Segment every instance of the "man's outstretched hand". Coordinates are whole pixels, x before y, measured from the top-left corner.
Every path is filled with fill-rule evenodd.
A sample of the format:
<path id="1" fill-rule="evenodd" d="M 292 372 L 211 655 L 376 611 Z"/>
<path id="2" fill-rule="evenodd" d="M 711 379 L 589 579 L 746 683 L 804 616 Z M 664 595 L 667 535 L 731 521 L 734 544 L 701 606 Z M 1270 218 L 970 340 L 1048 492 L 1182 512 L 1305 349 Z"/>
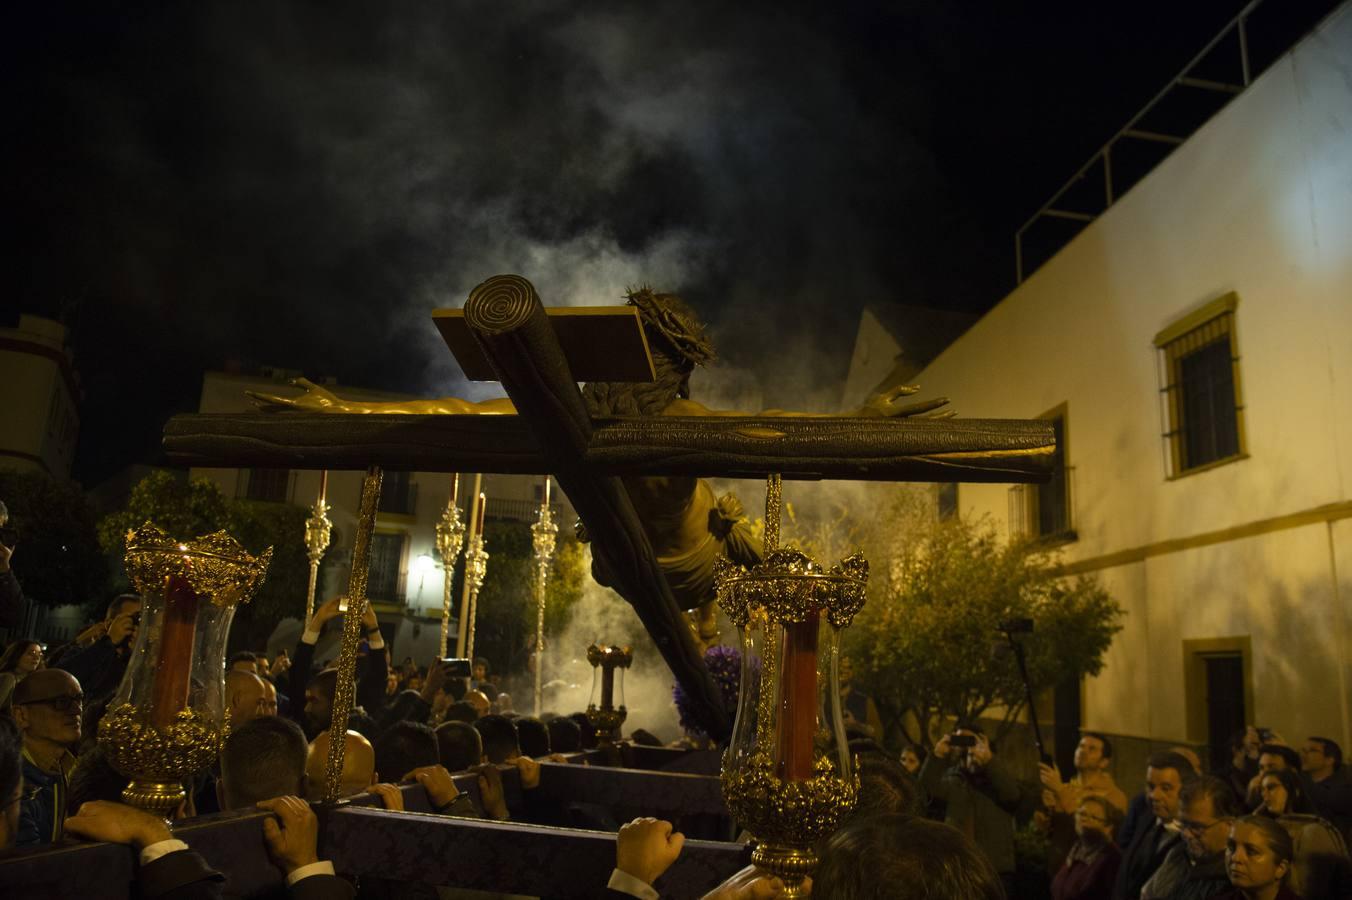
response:
<path id="1" fill-rule="evenodd" d="M 158 842 L 171 839 L 172 835 L 167 821 L 150 813 L 124 804 L 107 801 L 89 801 L 81 805 L 76 815 L 65 819 L 65 831 L 89 840 L 131 845 L 139 850 Z"/>
<path id="2" fill-rule="evenodd" d="M 616 868 L 650 885 L 654 883 L 677 859 L 684 844 L 684 835 L 674 831 L 671 823 L 653 818 L 639 818 L 619 828 L 616 845 Z"/>

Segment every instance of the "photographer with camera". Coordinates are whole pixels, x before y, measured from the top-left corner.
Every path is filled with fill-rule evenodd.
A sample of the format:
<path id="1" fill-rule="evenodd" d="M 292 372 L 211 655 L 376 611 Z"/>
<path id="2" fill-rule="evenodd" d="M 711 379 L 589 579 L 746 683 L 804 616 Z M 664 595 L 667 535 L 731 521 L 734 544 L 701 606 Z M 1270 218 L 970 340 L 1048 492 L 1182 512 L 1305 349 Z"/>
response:
<path id="1" fill-rule="evenodd" d="M 54 654 L 49 664 L 69 672 L 83 685 L 90 705 L 94 705 L 115 691 L 122 679 L 137 635 L 141 618 L 142 600 L 138 594 L 122 594 L 115 598 L 107 607 L 104 619 L 81 632 L 74 642 Z"/>
<path id="2" fill-rule="evenodd" d="M 17 544 L 17 531 L 8 525 L 8 510 L 4 503 L 0 500 L 0 627 L 11 628 L 17 626 L 20 622 L 24 605 L 24 599 L 21 587 L 10 565 L 12 555 Z"/>
<path id="3" fill-rule="evenodd" d="M 987 737 L 976 724 L 961 724 L 936 743 L 920 770 L 920 782 L 931 797 L 941 800 L 946 804 L 945 822 L 972 839 L 991 862 L 1009 892 L 1015 871 L 1014 832 L 1014 814 L 1021 802 L 1022 792 L 1018 782 L 995 757 Z"/>

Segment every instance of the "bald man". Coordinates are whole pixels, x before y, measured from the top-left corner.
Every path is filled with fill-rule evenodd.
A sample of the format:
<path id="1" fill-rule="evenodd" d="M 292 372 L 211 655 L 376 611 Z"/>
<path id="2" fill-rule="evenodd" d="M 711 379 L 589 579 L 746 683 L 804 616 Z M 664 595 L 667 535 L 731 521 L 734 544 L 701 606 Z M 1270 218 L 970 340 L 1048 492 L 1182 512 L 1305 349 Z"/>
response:
<path id="1" fill-rule="evenodd" d="M 260 702 L 260 710 L 263 715 L 277 715 L 279 711 L 278 700 L 278 693 L 274 684 L 270 681 L 266 679 L 259 679 L 262 681 L 264 692 L 262 700 Z"/>
<path id="2" fill-rule="evenodd" d="M 233 669 L 225 673 L 226 704 L 229 711 L 231 727 L 236 728 L 257 717 L 264 714 L 263 703 L 266 693 L 265 685 L 262 679 L 252 672 Z"/>
<path id="3" fill-rule="evenodd" d="M 34 672 L 16 685 L 12 698 L 12 717 L 23 734 L 23 768 L 25 791 L 21 806 L 17 845 L 22 847 L 54 843 L 62 837 L 68 794 L 68 776 L 76 761 L 71 752 L 80 742 L 82 731 L 81 717 L 84 697 L 79 680 L 62 669 L 45 669 Z"/>
<path id="4" fill-rule="evenodd" d="M 349 797 L 365 792 L 377 779 L 374 750 L 369 741 L 357 732 L 348 730 L 346 734 L 344 760 L 339 789 L 339 798 Z M 307 800 L 316 801 L 324 799 L 327 761 L 330 747 L 330 736 L 328 730 L 319 734 L 310 746 L 305 772 Z"/>

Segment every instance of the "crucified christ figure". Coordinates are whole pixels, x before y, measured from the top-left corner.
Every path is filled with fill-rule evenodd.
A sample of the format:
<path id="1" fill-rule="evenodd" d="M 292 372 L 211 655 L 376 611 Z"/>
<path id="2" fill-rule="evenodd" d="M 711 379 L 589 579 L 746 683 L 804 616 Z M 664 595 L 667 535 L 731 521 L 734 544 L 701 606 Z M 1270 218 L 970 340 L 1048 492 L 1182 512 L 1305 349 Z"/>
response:
<path id="1" fill-rule="evenodd" d="M 720 555 L 747 567 L 760 561 L 760 553 L 740 503 L 732 493 L 717 498 L 706 481 L 692 477 L 627 476 L 623 480 L 676 601 L 691 614 L 698 641 L 706 645 L 717 638 L 716 608 L 712 601 L 714 561 Z M 595 382 L 584 385 L 581 391 L 589 414 L 595 419 L 640 416 L 748 416 L 747 411 L 713 410 L 690 398 L 689 380 L 695 366 L 711 362 L 715 352 L 697 315 L 680 297 L 643 288 L 628 291 L 626 300 L 638 309 L 653 359 L 657 379 L 649 383 Z M 364 402 L 343 399 L 303 378 L 293 382 L 307 391 L 295 398 L 248 392 L 260 409 L 345 413 L 513 415 L 517 411 L 507 398 L 475 402 L 454 398 L 384 402 Z M 919 388 L 903 385 L 870 396 L 863 405 L 838 416 L 947 417 L 953 414 L 944 398 L 913 403 L 901 402 Z M 603 585 L 612 585 L 598 557 L 593 564 L 593 576 Z M 808 413 L 768 409 L 759 416 L 804 416 Z"/>

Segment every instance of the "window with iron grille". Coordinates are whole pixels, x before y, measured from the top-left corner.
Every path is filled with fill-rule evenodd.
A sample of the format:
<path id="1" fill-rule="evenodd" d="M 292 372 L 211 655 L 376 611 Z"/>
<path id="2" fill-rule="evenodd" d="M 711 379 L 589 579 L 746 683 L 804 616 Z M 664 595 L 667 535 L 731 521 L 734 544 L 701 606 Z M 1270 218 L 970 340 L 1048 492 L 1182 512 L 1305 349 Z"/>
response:
<path id="1" fill-rule="evenodd" d="M 290 474 L 290 469 L 249 469 L 245 494 L 245 499 L 272 502 L 287 502 Z"/>
<path id="2" fill-rule="evenodd" d="M 404 550 L 407 537 L 405 533 L 384 533 L 376 532 L 371 537 L 368 573 L 367 595 L 372 600 L 386 602 L 398 602 L 400 595 Z"/>
<path id="3" fill-rule="evenodd" d="M 1244 457 L 1242 418 L 1238 372 L 1238 356 L 1234 322 L 1237 299 L 1233 292 L 1188 316 L 1156 336 L 1155 343 L 1161 355 L 1162 404 L 1171 478 Z"/>

